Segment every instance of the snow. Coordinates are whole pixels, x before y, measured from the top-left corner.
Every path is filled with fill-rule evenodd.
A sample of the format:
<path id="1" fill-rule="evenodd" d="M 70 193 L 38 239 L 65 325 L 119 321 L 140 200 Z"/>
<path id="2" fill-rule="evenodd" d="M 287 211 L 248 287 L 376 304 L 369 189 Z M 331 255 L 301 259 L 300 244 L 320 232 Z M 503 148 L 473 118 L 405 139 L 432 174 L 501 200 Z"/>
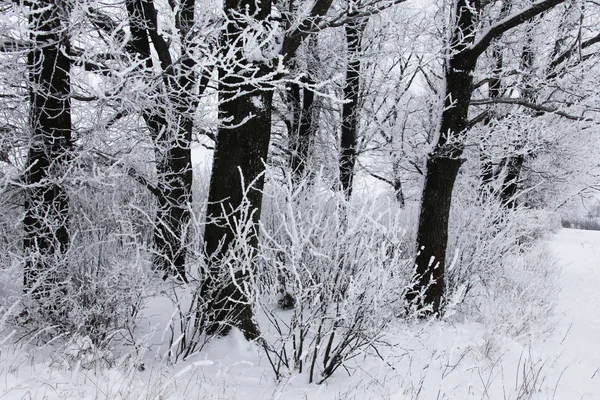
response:
<path id="1" fill-rule="evenodd" d="M 553 240 L 554 250 L 560 258 L 563 266 L 562 281 L 562 288 L 556 310 L 563 316 L 558 327 L 558 334 L 547 346 L 550 351 L 555 346 L 555 350 L 561 354 L 558 369 L 563 369 L 560 384 L 557 390 L 557 399 L 600 399 L 600 347 L 597 342 L 600 338 L 600 232 L 565 229 L 558 233 Z"/>
<path id="2" fill-rule="evenodd" d="M 600 282 L 600 232 L 563 229 L 551 237 L 548 242 L 561 266 L 561 290 L 557 295 L 555 332 L 549 336 L 531 334 L 526 342 L 502 336 L 494 328 L 475 321 L 446 320 L 410 323 L 399 321 L 384 337 L 393 346 L 382 348 L 379 356 L 371 354 L 354 359 L 322 385 L 308 384 L 306 375 L 291 374 L 276 382 L 266 358 L 257 344 L 246 342 L 240 331 L 234 330 L 226 337 L 211 342 L 201 352 L 185 361 L 170 366 L 163 358 L 165 349 L 151 344 L 163 340 L 165 320 L 170 317 L 169 302 L 158 299 L 150 304 L 154 310 L 145 326 L 154 332 L 147 350 L 141 357 L 144 367 L 122 358 L 110 366 L 100 365 L 88 367 L 72 360 L 72 355 L 83 349 L 88 352 L 92 349 L 84 338 L 79 339 L 81 346 L 59 353 L 50 345 L 39 347 L 6 341 L 0 346 L 0 399 L 243 399 L 390 399 L 394 400 L 417 399 L 600 399 Z"/>
<path id="3" fill-rule="evenodd" d="M 261 96 L 252 96 L 250 99 L 252 104 L 254 108 L 258 110 L 262 110 L 264 107 L 264 106 L 260 97 Z"/>

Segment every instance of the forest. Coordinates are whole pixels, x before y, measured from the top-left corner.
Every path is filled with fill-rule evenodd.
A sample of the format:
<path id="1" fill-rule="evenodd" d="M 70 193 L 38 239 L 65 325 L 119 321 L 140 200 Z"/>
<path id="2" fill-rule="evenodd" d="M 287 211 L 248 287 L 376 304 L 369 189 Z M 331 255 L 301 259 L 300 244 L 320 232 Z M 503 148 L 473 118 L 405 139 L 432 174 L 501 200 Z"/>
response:
<path id="1" fill-rule="evenodd" d="M 445 359 L 444 379 L 464 358 L 488 367 L 478 370 L 495 377 L 494 362 L 509 351 L 500 343 L 520 344 L 523 355 L 533 339 L 557 332 L 557 289 L 563 277 L 548 241 L 562 226 L 598 228 L 600 165 L 596 154 L 600 144 L 600 3 L 590 0 L 102 0 L 0 0 L 0 374 L 12 374 L 24 365 L 42 364 L 61 371 L 120 371 L 125 382 L 152 369 L 169 368 L 172 384 L 166 392 L 117 393 L 89 398 L 189 398 L 180 391 L 182 374 L 216 362 L 206 357 L 218 348 L 223 359 L 238 345 L 258 359 L 275 398 L 296 398 L 282 393 L 297 379 L 310 387 L 326 386 L 360 368 L 361 360 L 375 360 L 406 377 L 405 360 Z M 439 355 L 439 342 L 418 341 L 430 356 L 413 355 L 411 341 L 449 328 L 472 326 L 466 331 L 482 332 L 483 350 Z M 473 398 L 534 398 L 552 378 L 540 379 L 545 364 L 535 362 L 518 356 L 515 395 L 490 395 L 491 379 L 480 378 L 483 388 Z M 437 396 L 421 394 L 425 380 L 406 378 L 401 398 L 456 398 L 436 387 Z M 10 384 L 0 390 L 46 399 L 40 392 L 9 390 Z M 237 398 L 222 387 L 221 397 L 205 392 L 200 398 Z M 219 386 L 219 374 L 199 387 Z M 357 398 L 373 398 L 365 392 L 346 392 Z M 250 391 L 240 397 L 272 398 Z"/>

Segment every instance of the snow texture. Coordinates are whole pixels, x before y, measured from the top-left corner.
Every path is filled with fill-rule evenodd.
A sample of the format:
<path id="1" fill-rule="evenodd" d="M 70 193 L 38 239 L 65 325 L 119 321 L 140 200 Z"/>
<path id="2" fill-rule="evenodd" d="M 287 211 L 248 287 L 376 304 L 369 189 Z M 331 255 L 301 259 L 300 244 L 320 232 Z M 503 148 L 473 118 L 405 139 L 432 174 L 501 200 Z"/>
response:
<path id="1" fill-rule="evenodd" d="M 597 343 L 600 333 L 600 231 L 559 230 L 548 242 L 562 266 L 561 291 L 557 295 L 557 325 L 554 333 L 548 337 L 530 337 L 527 344 L 495 335 L 493 328 L 474 322 L 439 321 L 408 324 L 400 322 L 386 334 L 386 338 L 393 346 L 383 349 L 378 356 L 371 354 L 354 360 L 322 385 L 308 384 L 304 375 L 290 375 L 277 382 L 261 349 L 255 344 L 247 342 L 239 331 L 233 330 L 229 336 L 213 341 L 198 354 L 172 367 L 161 358 L 162 349 L 151 345 L 154 340 L 160 341 L 171 312 L 168 301 L 153 300 L 148 326 L 153 327 L 155 336 L 138 363 L 125 359 L 110 366 L 84 366 L 93 355 L 94 348 L 86 338 L 80 338 L 60 354 L 50 344 L 43 348 L 14 344 L 15 338 L 8 335 L 2 343 L 0 358 L 0 399 L 241 399 L 435 399 L 600 399 L 600 348 Z"/>

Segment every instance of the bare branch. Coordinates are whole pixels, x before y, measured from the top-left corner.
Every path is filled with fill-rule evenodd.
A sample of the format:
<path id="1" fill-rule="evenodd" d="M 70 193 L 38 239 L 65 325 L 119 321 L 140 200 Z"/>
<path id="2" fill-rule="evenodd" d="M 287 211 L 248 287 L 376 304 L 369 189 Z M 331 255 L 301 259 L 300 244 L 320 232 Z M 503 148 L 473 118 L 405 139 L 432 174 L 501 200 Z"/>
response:
<path id="1" fill-rule="evenodd" d="M 285 36 L 282 49 L 282 53 L 284 57 L 284 61 L 287 62 L 293 58 L 303 39 L 311 33 L 318 30 L 318 25 L 321 20 L 326 14 L 331 6 L 333 0 L 316 0 L 308 17 L 304 19 L 296 29 L 291 33 Z"/>
<path id="2" fill-rule="evenodd" d="M 501 20 L 487 28 L 479 38 L 477 38 L 473 44 L 465 48 L 461 53 L 466 57 L 476 59 L 489 47 L 493 40 L 501 36 L 506 32 L 544 12 L 565 1 L 566 0 L 541 0 L 531 4 L 530 6 Z"/>
<path id="3" fill-rule="evenodd" d="M 496 104 L 510 104 L 522 106 L 537 111 L 547 113 L 552 113 L 570 120 L 579 121 L 584 121 L 593 122 L 593 119 L 574 115 L 561 111 L 556 108 L 538 104 L 518 98 L 506 98 L 498 97 L 500 98 L 486 99 L 477 99 L 471 100 L 470 105 L 474 106 Z"/>
<path id="4" fill-rule="evenodd" d="M 382 11 L 394 5 L 405 2 L 407 0 L 392 0 L 388 2 L 377 2 L 374 7 L 364 7 L 363 9 L 350 13 L 346 11 L 328 21 L 322 21 L 332 5 L 333 0 L 316 0 L 310 13 L 298 26 L 294 31 L 285 36 L 281 54 L 284 56 L 284 62 L 288 62 L 294 57 L 295 53 L 302 42 L 309 34 L 318 32 L 328 28 L 341 26 L 349 22 L 359 19 L 364 19 L 377 14 Z"/>
<path id="5" fill-rule="evenodd" d="M 93 7 L 89 7 L 85 10 L 87 11 L 87 15 L 91 23 L 99 30 L 110 35 L 116 35 L 120 39 L 125 38 L 125 33 L 123 29 L 119 27 L 120 25 L 109 15 Z"/>
<path id="6" fill-rule="evenodd" d="M 131 166 L 127 166 L 122 162 L 116 159 L 112 156 L 99 151 L 92 152 L 98 157 L 97 160 L 102 162 L 103 165 L 108 166 L 117 166 L 120 168 L 124 169 L 127 175 L 128 176 L 136 181 L 140 184 L 148 189 L 154 196 L 159 197 L 163 195 L 158 187 L 150 182 L 144 175 Z"/>
<path id="7" fill-rule="evenodd" d="M 169 52 L 169 47 L 166 41 L 158 32 L 157 12 L 154 6 L 154 1 L 142 1 L 141 4 L 143 11 L 144 18 L 146 19 L 147 31 L 152 41 L 162 68 L 164 71 L 168 71 L 174 65 Z"/>
<path id="8" fill-rule="evenodd" d="M 558 66 L 569 59 L 580 51 L 595 44 L 600 42 L 600 34 L 599 34 L 583 42 L 579 45 L 574 45 L 568 50 L 564 52 L 550 63 L 549 68 L 551 72 L 547 75 L 549 79 L 555 78 L 558 74 L 555 70 Z"/>
<path id="9" fill-rule="evenodd" d="M 485 110 L 472 119 L 468 121 L 467 125 L 467 129 L 471 129 L 472 128 L 479 123 L 484 122 L 489 115 L 490 114 L 489 110 Z"/>
<path id="10" fill-rule="evenodd" d="M 31 43 L 28 41 L 11 38 L 2 38 L 0 41 L 0 52 L 6 52 L 4 53 L 13 52 L 17 52 L 31 49 Z"/>
<path id="11" fill-rule="evenodd" d="M 390 185 L 390 186 L 394 187 L 394 182 L 382 176 L 370 171 L 366 170 L 366 167 L 365 170 L 368 174 L 377 179 L 385 183 Z"/>

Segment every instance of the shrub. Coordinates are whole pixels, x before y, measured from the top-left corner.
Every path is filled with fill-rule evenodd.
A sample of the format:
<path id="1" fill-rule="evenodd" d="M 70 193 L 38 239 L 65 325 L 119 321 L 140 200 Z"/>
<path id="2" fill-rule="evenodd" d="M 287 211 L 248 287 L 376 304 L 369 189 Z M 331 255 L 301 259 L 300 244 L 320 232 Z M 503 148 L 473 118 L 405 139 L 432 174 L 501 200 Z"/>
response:
<path id="1" fill-rule="evenodd" d="M 396 213 L 375 213 L 373 201 L 350 205 L 338 194 L 321 188 L 325 186 L 318 180 L 294 189 L 290 182 L 278 185 L 271 180 L 268 205 L 268 217 L 264 219 L 259 255 L 259 268 L 261 272 L 261 312 L 269 323 L 260 326 L 264 331 L 263 347 L 278 379 L 294 371 L 307 374 L 310 382 L 322 383 L 347 361 L 378 345 L 388 324 L 400 314 L 404 307 L 404 292 L 410 280 L 410 271 L 400 249 L 404 232 Z M 287 311 L 281 310 L 277 300 L 287 293 L 295 299 Z"/>

